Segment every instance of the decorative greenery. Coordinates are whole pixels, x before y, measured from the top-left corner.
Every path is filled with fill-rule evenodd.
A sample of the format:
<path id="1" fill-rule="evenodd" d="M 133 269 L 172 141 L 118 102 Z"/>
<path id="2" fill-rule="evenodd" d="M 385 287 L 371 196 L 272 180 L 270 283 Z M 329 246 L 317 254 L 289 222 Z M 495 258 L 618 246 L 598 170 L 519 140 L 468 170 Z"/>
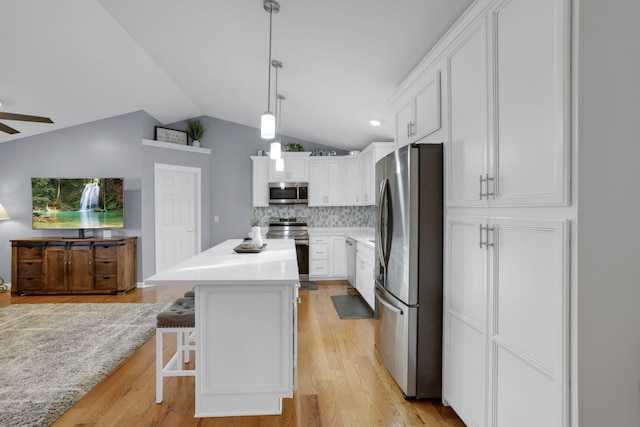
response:
<path id="1" fill-rule="evenodd" d="M 287 151 L 296 152 L 300 152 L 304 151 L 304 149 L 302 145 L 298 143 L 290 143 L 286 145 L 286 149 Z"/>
<path id="2" fill-rule="evenodd" d="M 204 135 L 206 129 L 200 119 L 188 119 L 187 122 L 187 133 L 194 141 L 197 140 L 199 141 Z"/>
<path id="3" fill-rule="evenodd" d="M 260 218 L 256 216 L 252 216 L 250 220 L 250 223 L 252 227 L 260 226 L 261 222 L 261 220 Z"/>

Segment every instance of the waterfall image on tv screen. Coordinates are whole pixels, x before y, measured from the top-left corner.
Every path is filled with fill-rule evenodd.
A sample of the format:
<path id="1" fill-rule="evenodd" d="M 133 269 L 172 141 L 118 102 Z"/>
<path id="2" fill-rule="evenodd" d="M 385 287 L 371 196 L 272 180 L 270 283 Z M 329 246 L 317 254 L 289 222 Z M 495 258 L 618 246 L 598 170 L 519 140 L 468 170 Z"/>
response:
<path id="1" fill-rule="evenodd" d="M 124 201 L 123 178 L 32 178 L 32 225 L 34 229 L 79 229 L 124 228 Z"/>

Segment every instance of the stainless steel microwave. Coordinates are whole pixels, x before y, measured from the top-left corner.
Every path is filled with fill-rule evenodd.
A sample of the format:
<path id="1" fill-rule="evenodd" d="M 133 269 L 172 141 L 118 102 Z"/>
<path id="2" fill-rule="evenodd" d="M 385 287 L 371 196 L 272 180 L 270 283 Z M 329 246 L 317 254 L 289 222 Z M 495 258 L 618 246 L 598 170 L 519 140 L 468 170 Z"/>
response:
<path id="1" fill-rule="evenodd" d="M 280 204 L 308 204 L 308 183 L 304 182 L 283 182 L 281 183 L 269 183 L 269 204 L 279 205 Z"/>

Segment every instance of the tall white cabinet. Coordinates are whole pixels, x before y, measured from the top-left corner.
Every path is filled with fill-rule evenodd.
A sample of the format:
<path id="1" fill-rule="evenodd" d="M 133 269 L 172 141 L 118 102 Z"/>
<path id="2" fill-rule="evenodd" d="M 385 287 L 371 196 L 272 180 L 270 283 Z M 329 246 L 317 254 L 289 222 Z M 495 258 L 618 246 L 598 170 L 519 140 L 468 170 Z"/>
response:
<path id="1" fill-rule="evenodd" d="M 569 336 L 569 291 L 571 210 L 570 203 L 569 72 L 570 0 L 477 0 L 399 88 L 399 94 L 412 93 L 412 87 L 422 81 L 418 76 L 442 67 L 442 117 L 446 167 L 446 200 L 443 375 L 443 401 L 454 409 L 467 425 L 483 427 L 542 426 L 570 426 L 569 373 L 570 341 Z M 408 140 L 404 142 L 430 142 L 426 139 Z"/>

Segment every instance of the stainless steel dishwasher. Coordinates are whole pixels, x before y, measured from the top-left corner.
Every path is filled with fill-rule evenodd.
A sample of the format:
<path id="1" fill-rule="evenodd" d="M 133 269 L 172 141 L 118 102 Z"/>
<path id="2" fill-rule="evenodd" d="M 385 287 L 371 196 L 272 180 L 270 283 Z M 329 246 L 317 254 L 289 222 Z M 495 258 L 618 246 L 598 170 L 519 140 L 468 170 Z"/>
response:
<path id="1" fill-rule="evenodd" d="M 345 240 L 346 247 L 347 265 L 347 279 L 352 288 L 356 288 L 356 242 L 354 239 L 347 237 Z"/>

